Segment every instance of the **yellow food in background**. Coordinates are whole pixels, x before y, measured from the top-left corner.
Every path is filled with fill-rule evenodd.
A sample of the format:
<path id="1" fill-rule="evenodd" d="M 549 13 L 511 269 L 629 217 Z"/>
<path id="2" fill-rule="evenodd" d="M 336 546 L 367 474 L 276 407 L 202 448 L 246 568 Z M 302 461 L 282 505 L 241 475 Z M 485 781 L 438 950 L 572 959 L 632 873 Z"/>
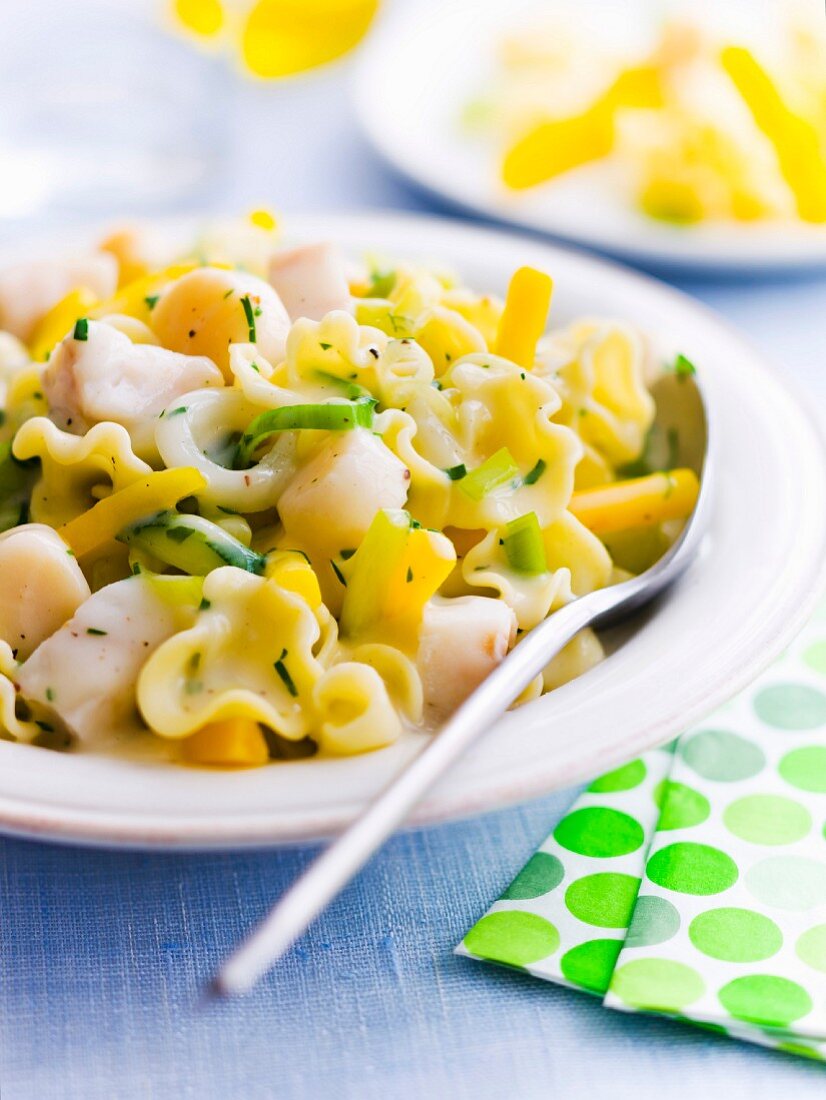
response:
<path id="1" fill-rule="evenodd" d="M 268 79 L 285 77 L 314 68 L 342 56 L 358 44 L 367 32 L 379 6 L 379 0 L 257 0 L 243 23 L 240 41 L 241 60 L 245 69 L 257 77 Z"/>
<path id="2" fill-rule="evenodd" d="M 226 19 L 224 8 L 220 0 L 173 0 L 172 7 L 173 15 L 184 29 L 200 37 L 210 38 L 219 34 L 224 27 Z"/>
<path id="3" fill-rule="evenodd" d="M 533 187 L 571 169 L 608 155 L 615 144 L 615 117 L 617 110 L 623 107 L 650 108 L 661 106 L 663 101 L 662 82 L 655 66 L 640 66 L 624 70 L 602 95 L 587 109 L 578 115 L 550 120 L 541 124 L 518 140 L 506 153 L 502 166 L 502 178 L 506 185 L 517 190 Z"/>
<path id="4" fill-rule="evenodd" d="M 776 151 L 781 171 L 794 195 L 799 216 L 805 221 L 826 222 L 826 154 L 822 139 L 812 123 L 793 111 L 785 102 L 779 90 L 766 71 L 747 49 L 732 46 L 722 50 L 721 61 L 749 108 L 758 127 L 770 140 Z"/>
<path id="5" fill-rule="evenodd" d="M 813 223 L 826 223 L 826 37 L 819 26 L 784 16 L 777 26 L 769 51 L 771 68 L 747 47 L 716 40 L 709 21 L 667 22 L 650 53 L 618 69 L 614 43 L 581 33 L 578 24 L 522 31 L 500 44 L 498 82 L 479 99 L 468 102 L 464 114 L 467 131 L 495 133 L 501 143 L 500 180 L 510 191 L 523 192 L 601 160 L 611 161 L 613 187 L 625 188 L 644 214 L 682 226 L 716 218 L 750 223 L 760 219 L 790 217 Z M 604 69 L 606 75 L 600 88 L 593 82 Z"/>

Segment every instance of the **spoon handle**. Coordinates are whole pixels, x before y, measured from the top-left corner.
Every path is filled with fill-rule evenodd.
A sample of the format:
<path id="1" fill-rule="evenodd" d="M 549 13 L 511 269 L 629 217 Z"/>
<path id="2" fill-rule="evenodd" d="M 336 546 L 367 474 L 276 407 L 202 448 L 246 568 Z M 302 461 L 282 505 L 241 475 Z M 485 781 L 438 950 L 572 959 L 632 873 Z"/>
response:
<path id="1" fill-rule="evenodd" d="M 224 963 L 212 986 L 221 996 L 246 993 L 318 916 L 408 815 L 412 808 L 448 769 L 478 740 L 556 654 L 595 617 L 595 609 L 587 597 L 567 605 L 529 632 L 402 772 L 394 777 L 362 814 L 313 862 L 307 871 L 288 889 L 264 920 Z"/>

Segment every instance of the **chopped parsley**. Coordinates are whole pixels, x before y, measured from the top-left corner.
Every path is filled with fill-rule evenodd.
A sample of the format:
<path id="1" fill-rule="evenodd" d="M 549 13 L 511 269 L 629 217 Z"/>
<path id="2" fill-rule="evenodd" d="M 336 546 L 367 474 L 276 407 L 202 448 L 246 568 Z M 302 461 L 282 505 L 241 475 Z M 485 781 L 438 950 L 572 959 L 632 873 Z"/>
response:
<path id="1" fill-rule="evenodd" d="M 673 369 L 678 380 L 683 380 L 696 374 L 696 368 L 690 360 L 682 354 L 678 354 L 674 363 Z"/>
<path id="2" fill-rule="evenodd" d="M 153 310 L 159 299 L 161 295 L 149 295 L 144 298 L 144 301 L 150 311 Z"/>
<path id="3" fill-rule="evenodd" d="M 188 406 L 180 406 L 170 411 L 167 416 L 171 417 L 179 415 L 186 413 L 188 410 Z"/>
<path id="4" fill-rule="evenodd" d="M 204 597 L 201 601 L 199 605 L 199 610 L 208 610 L 211 606 L 211 601 Z"/>
<path id="5" fill-rule="evenodd" d="M 47 687 L 45 693 L 46 700 L 50 702 L 53 702 L 55 698 L 55 693 L 53 687 Z"/>
<path id="6" fill-rule="evenodd" d="M 245 315 L 248 327 L 248 332 L 249 342 L 256 343 L 256 321 L 255 323 L 256 312 L 252 305 L 249 295 L 246 295 L 240 299 Z M 257 312 L 260 314 L 260 308 Z"/>
<path id="7" fill-rule="evenodd" d="M 546 468 L 546 463 L 543 459 L 539 459 L 533 468 L 524 476 L 523 481 L 525 485 L 532 485 L 536 483 L 542 475 Z"/>
<path id="8" fill-rule="evenodd" d="M 332 344 L 324 342 L 320 342 L 320 346 L 322 350 L 326 351 L 331 349 L 332 345 Z"/>
<path id="9" fill-rule="evenodd" d="M 75 340 L 84 342 L 88 340 L 88 329 L 89 323 L 87 318 L 81 318 L 76 321 L 73 333 L 73 337 Z"/>
<path id="10" fill-rule="evenodd" d="M 395 285 L 397 276 L 395 270 L 389 270 L 373 269 L 371 272 L 371 282 L 367 290 L 366 297 L 373 298 L 381 298 L 386 299 L 392 291 Z"/>
<path id="11" fill-rule="evenodd" d="M 459 464 L 444 470 L 444 471 L 451 481 L 459 480 L 465 477 L 467 473 L 467 469 L 465 464 Z"/>
<path id="12" fill-rule="evenodd" d="M 229 298 L 234 292 L 234 288 L 230 288 L 225 292 L 223 296 L 223 300 L 225 300 Z"/>
<path id="13" fill-rule="evenodd" d="M 356 552 L 356 550 L 351 548 L 346 549 L 339 550 L 339 556 L 345 561 L 349 560 Z"/>
<path id="14" fill-rule="evenodd" d="M 344 576 L 339 568 L 333 559 L 331 559 L 330 562 L 332 568 L 337 578 L 341 584 L 345 587 L 347 586 L 347 582 Z"/>
<path id="15" fill-rule="evenodd" d="M 285 665 L 284 660 L 288 652 L 286 648 L 282 650 L 280 658 L 274 662 L 274 669 L 284 684 L 291 696 L 296 697 L 298 693 L 296 686 Z"/>
<path id="16" fill-rule="evenodd" d="M 108 633 L 108 631 L 97 628 L 91 627 L 86 630 L 87 635 L 98 636 L 106 636 Z"/>
<path id="17" fill-rule="evenodd" d="M 408 567 L 406 578 L 406 583 L 411 583 L 413 580 L 413 574 L 412 567 Z"/>

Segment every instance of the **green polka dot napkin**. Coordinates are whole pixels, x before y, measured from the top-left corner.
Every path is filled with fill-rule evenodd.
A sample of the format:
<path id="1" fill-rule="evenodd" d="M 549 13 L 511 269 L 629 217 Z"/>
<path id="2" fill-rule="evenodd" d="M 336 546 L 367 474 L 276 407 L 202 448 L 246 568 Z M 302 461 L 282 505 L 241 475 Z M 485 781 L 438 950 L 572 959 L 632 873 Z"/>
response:
<path id="1" fill-rule="evenodd" d="M 740 1038 L 811 1057 L 826 1058 L 826 606 L 778 662 L 747 690 L 673 745 L 652 752 L 594 781 L 501 897 L 465 936 L 458 953 L 523 969 L 532 975 L 599 994 L 610 1008 L 672 1015 Z"/>

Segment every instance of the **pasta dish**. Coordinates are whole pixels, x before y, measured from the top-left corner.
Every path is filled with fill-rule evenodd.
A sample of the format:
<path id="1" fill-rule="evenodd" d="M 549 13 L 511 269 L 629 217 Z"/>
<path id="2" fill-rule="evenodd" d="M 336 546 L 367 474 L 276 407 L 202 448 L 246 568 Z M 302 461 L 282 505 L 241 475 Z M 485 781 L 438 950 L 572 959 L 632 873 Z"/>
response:
<path id="1" fill-rule="evenodd" d="M 214 227 L 183 249 L 138 230 L 118 231 L 89 252 L 24 260 L 0 272 L 0 723 L 5 738 L 53 748 L 162 754 L 170 760 L 212 766 L 249 766 L 313 755 L 359 753 L 391 744 L 406 727 L 436 728 L 530 629 L 570 600 L 646 567 L 676 535 L 697 498 L 697 478 L 649 446 L 655 407 L 649 388 L 660 371 L 694 372 L 686 357 L 662 363 L 641 332 L 609 318 L 584 318 L 545 333 L 553 288 L 549 274 L 523 267 L 512 276 L 505 299 L 471 289 L 435 265 L 343 257 L 331 243 L 283 246 L 269 215 L 262 211 L 241 222 Z M 584 631 L 545 669 L 519 701 L 526 702 L 578 675 L 601 658 L 599 639 Z"/>

